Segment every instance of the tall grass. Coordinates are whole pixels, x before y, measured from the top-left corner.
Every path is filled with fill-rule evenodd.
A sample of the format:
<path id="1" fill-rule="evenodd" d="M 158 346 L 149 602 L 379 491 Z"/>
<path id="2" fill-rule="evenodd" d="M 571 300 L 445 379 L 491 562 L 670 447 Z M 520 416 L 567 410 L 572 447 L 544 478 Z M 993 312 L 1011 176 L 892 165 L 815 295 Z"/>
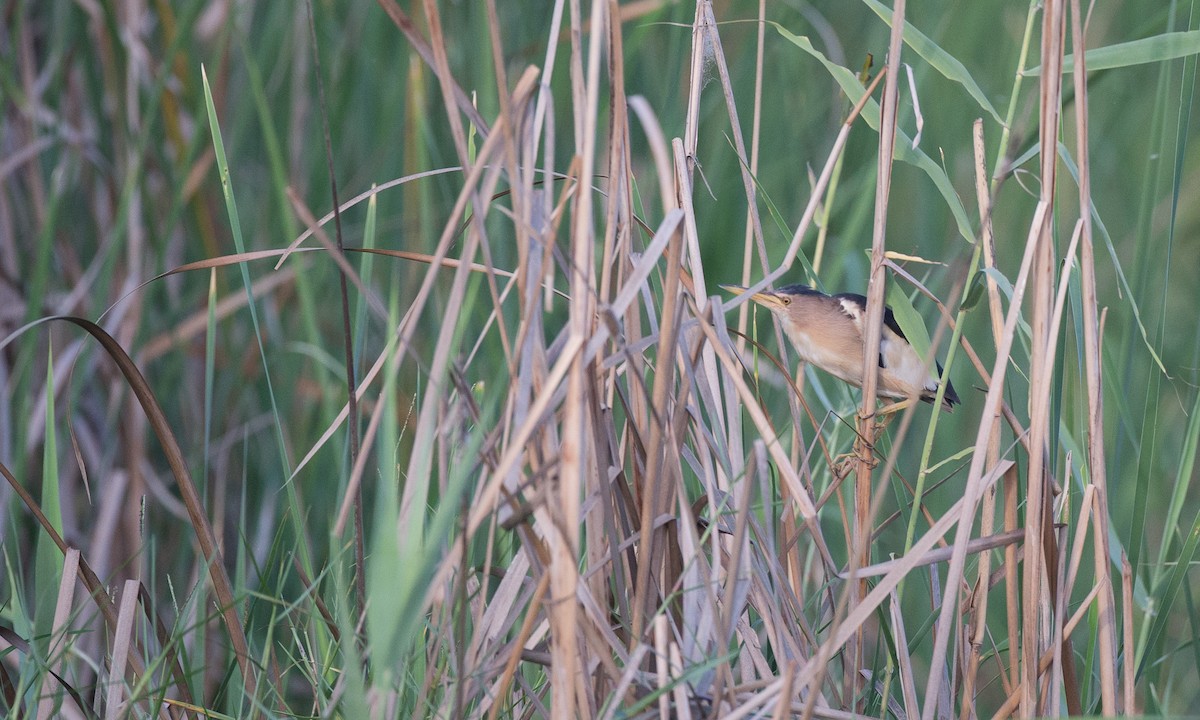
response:
<path id="1" fill-rule="evenodd" d="M 0 530 L 0 702 L 7 717 L 940 717 L 1187 714 L 1200 698 L 1200 620 L 1195 595 L 1200 506 L 1193 488 L 1200 423 L 1196 216 L 1197 152 L 1191 141 L 1200 19 L 1191 5 L 1087 7 L 1077 0 L 999 6 L 859 3 L 409 3 L 232 4 L 190 0 L 173 4 L 10 3 L 0 32 L 0 289 L 3 293 Z M 768 286 L 794 281 L 864 293 L 875 328 L 887 301 L 920 351 L 941 361 L 965 401 L 953 414 L 922 404 L 884 421 L 873 398 L 798 363 L 780 328 L 717 284 Z"/>

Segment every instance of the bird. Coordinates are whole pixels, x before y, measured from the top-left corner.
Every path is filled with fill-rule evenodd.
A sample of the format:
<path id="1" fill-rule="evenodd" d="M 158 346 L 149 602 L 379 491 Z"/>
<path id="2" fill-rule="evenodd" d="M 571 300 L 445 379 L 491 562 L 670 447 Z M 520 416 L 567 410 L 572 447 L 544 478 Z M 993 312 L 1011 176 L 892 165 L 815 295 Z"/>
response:
<path id="1" fill-rule="evenodd" d="M 803 360 L 860 389 L 863 383 L 863 349 L 867 299 L 853 292 L 828 295 L 805 284 L 792 284 L 770 291 L 761 291 L 750 296 L 751 300 L 771 310 Z M 908 341 L 889 307 L 885 306 L 884 321 L 879 349 L 878 396 L 899 401 L 880 409 L 883 414 L 905 408 L 916 398 L 931 404 L 935 402 L 943 366 L 935 362 L 937 374 L 932 374 L 921 357 Z M 961 402 L 948 378 L 942 405 L 949 412 Z M 726 291 L 741 295 L 747 288 L 735 285 L 721 285 Z"/>

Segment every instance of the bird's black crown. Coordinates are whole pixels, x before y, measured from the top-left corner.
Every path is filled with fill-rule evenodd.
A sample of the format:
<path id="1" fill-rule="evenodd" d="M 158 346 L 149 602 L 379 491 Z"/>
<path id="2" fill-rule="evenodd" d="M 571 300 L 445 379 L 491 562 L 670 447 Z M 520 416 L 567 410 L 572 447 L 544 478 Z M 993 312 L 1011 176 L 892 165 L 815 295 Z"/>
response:
<path id="1" fill-rule="evenodd" d="M 799 295 L 810 296 L 826 296 L 824 293 L 809 286 L 801 283 L 797 283 L 784 286 L 773 291 L 777 294 L 790 295 L 795 296 Z"/>

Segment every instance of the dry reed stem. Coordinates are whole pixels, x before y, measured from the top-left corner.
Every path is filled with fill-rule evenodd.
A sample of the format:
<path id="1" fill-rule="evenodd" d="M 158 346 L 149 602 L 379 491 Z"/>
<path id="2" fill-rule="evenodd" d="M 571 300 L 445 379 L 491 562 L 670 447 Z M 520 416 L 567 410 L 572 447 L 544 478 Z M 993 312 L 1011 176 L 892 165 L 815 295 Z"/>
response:
<path id="1" fill-rule="evenodd" d="M 568 391 L 564 409 L 559 482 L 554 518 L 561 525 L 549 533 L 552 572 L 550 594 L 551 650 L 554 663 L 551 669 L 552 717 L 591 716 L 591 709 L 586 705 L 588 694 L 575 684 L 583 681 L 582 666 L 586 661 L 577 644 L 577 606 L 575 598 L 579 579 L 576 559 L 579 554 L 579 500 L 581 487 L 590 487 L 590 444 L 584 440 L 589 430 L 583 403 L 589 381 L 587 375 L 590 364 L 583 356 L 574 356 L 567 375 Z M 570 274 L 569 331 L 573 337 L 587 338 L 594 323 L 595 276 L 592 249 L 595 237 L 591 187 L 596 161 L 596 119 L 599 100 L 601 52 L 609 4 L 600 1 L 592 4 L 591 29 L 586 78 L 583 71 L 579 32 L 582 19 L 578 1 L 571 2 L 572 47 L 571 83 L 575 124 L 575 154 L 579 162 L 578 185 L 573 201 L 569 261 Z"/>
<path id="2" fill-rule="evenodd" d="M 687 162 L 685 173 L 677 173 L 673 185 L 677 191 L 674 206 L 684 210 L 684 239 L 686 250 L 684 255 L 691 273 L 680 276 L 687 290 L 694 299 L 699 312 L 704 312 L 708 304 L 706 276 L 701 260 L 700 239 L 692 198 L 694 189 L 691 163 Z M 717 364 L 711 348 L 706 346 L 702 348 L 704 369 L 701 380 L 706 386 L 707 394 L 716 401 L 721 397 L 717 379 Z M 694 35 L 694 40 L 700 40 L 693 48 L 693 57 L 705 48 L 712 47 L 718 64 L 723 65 L 724 61 L 714 26 L 706 40 L 703 34 Z M 707 24 L 716 25 L 706 0 L 697 4 L 698 20 L 702 29 Z M 729 491 L 729 480 L 722 471 L 717 479 L 722 492 Z M 696 148 L 684 145 L 683 150 L 688 161 L 694 160 Z M 734 454 L 740 461 L 741 453 L 740 432 L 731 445 L 737 450 Z M 689 108 L 699 105 L 700 99 L 698 94 L 689 96 Z M 730 115 L 734 134 L 741 136 L 736 124 L 736 115 Z M 727 95 L 726 109 L 733 113 L 732 96 Z M 718 407 L 713 410 L 716 417 L 722 414 L 722 408 Z M 730 417 L 737 415 L 732 406 L 728 409 Z M 740 474 L 740 467 L 733 466 L 734 475 Z M 685 128 L 685 136 L 692 135 Z M 693 118 L 689 110 L 689 121 Z M 677 167 L 680 161 L 676 158 Z"/>
<path id="3" fill-rule="evenodd" d="M 749 172 L 752 177 L 758 178 L 763 87 L 765 34 L 766 24 L 766 0 L 759 0 L 757 27 L 753 111 L 751 133 L 751 145 L 749 161 Z M 760 244 L 764 244 L 761 235 L 761 223 L 757 217 L 756 208 L 748 207 L 743 245 L 743 253 L 741 283 L 744 287 L 750 284 L 752 259 L 756 227 Z M 745 334 L 749 315 L 749 305 L 743 305 L 738 315 L 737 328 L 740 334 Z M 767 254 L 760 249 L 760 259 L 764 275 L 769 271 Z"/>
<path id="4" fill-rule="evenodd" d="M 967 554 L 983 553 L 986 557 L 986 551 L 1009 546 L 1015 544 L 1021 539 L 1023 531 L 1019 530 L 971 539 L 968 545 Z M 922 555 L 917 555 L 911 551 L 902 558 L 905 566 L 920 567 L 948 561 L 952 556 L 954 548 L 947 546 L 932 550 Z M 864 578 L 885 575 L 901 564 L 901 559 L 893 559 L 858 569 L 855 577 Z M 840 577 L 849 578 L 849 574 L 839 574 Z M 984 578 L 985 584 L 988 578 Z"/>
<path id="5" fill-rule="evenodd" d="M 115 720 L 124 715 L 125 703 L 121 701 L 124 694 L 124 673 L 135 642 L 134 635 L 135 631 L 134 622 L 136 618 L 137 588 L 138 584 L 136 580 L 126 580 L 123 584 L 114 635 L 106 696 L 106 719 Z"/>
<path id="6" fill-rule="evenodd" d="M 64 675 L 64 661 L 69 638 L 71 634 L 69 624 L 71 617 L 75 584 L 78 579 L 80 560 L 80 550 L 71 548 L 66 551 L 56 602 L 51 633 L 51 640 L 48 646 L 46 662 L 52 674 L 44 680 L 41 691 L 41 698 L 38 702 L 36 714 L 38 720 L 47 720 L 54 708 L 56 700 L 56 688 L 60 686 L 56 678 Z"/>
<path id="7" fill-rule="evenodd" d="M 519 170 L 521 163 L 517 150 L 516 131 L 520 126 L 519 119 L 515 116 L 510 98 L 504 59 L 504 51 L 499 18 L 495 0 L 487 0 L 486 5 L 488 31 L 491 44 L 493 69 L 495 74 L 497 94 L 500 107 L 500 116 L 506 118 L 506 122 L 498 130 L 503 136 L 505 166 L 510 183 L 516 187 L 522 175 Z M 511 193 L 515 218 L 514 229 L 516 247 L 518 251 L 518 267 L 526 267 L 530 243 L 530 217 L 531 209 L 529 200 L 532 193 L 522 186 L 521 191 Z"/>
<path id="8" fill-rule="evenodd" d="M 1121 561 L 1123 625 L 1123 646 L 1126 650 L 1122 668 L 1122 707 L 1127 715 L 1133 716 L 1138 714 L 1135 692 L 1135 664 L 1131 661 L 1128 648 L 1134 648 L 1133 623 L 1133 577 L 1132 568 L 1126 556 L 1122 553 Z"/>
<path id="9" fill-rule="evenodd" d="M 735 149 L 739 161 L 750 221 L 763 254 L 764 271 L 766 267 L 766 255 L 753 178 L 747 168 L 748 159 L 728 68 L 715 17 L 709 0 L 700 0 L 697 4 L 693 27 L 689 90 L 683 146 L 686 157 L 686 191 L 678 191 L 678 204 L 685 212 L 685 238 L 692 285 L 689 289 L 701 313 L 708 305 L 706 274 L 701 263 L 700 236 L 696 223 L 692 197 L 694 163 L 697 151 L 698 117 L 705 69 L 710 63 L 716 66 Z M 718 405 L 713 411 L 720 416 L 717 363 L 711 348 L 703 346 L 703 382 L 707 383 L 707 392 Z M 727 433 L 735 465 L 731 468 L 735 476 L 741 474 L 740 461 L 743 454 L 739 420 L 733 420 Z M 729 480 L 718 465 L 718 486 L 722 492 L 730 491 Z M 740 417 L 735 406 L 731 405 L 725 409 L 728 418 Z M 782 332 L 776 327 L 776 340 L 783 346 Z"/>
<path id="10" fill-rule="evenodd" d="M 1097 527 L 1094 537 L 1097 549 L 1096 580 L 1103 588 L 1100 594 L 1097 659 L 1100 674 L 1101 708 L 1104 715 L 1133 714 L 1130 703 L 1133 696 L 1128 695 L 1124 706 L 1118 702 L 1116 670 L 1116 615 L 1110 569 L 1109 524 L 1103 402 L 1103 377 L 1101 365 L 1098 310 L 1093 243 L 1088 118 L 1089 113 L 1085 45 L 1086 28 L 1079 0 L 1071 0 L 1072 39 L 1075 61 L 1073 73 L 1076 139 L 1077 145 L 1075 158 L 1078 166 L 1079 218 L 1082 239 L 1081 259 L 1084 353 L 1088 403 L 1088 475 L 1098 490 Z"/>
<path id="11" fill-rule="evenodd" d="M 521 652 L 533 631 L 535 620 L 542 605 L 542 601 L 548 589 L 550 577 L 549 573 L 543 573 L 526 608 L 525 618 L 511 645 L 512 649 L 505 664 L 504 669 L 490 694 L 491 700 L 490 707 L 486 707 L 487 703 L 480 707 L 480 711 L 487 709 L 487 720 L 495 720 L 509 691 L 512 680 L 521 659 Z"/>
<path id="12" fill-rule="evenodd" d="M 371 304 L 375 304 L 380 315 L 385 316 L 374 294 L 367 290 L 356 272 L 346 260 L 341 214 L 337 209 L 340 204 L 337 176 L 335 169 L 327 103 L 312 1 L 305 2 L 307 18 L 308 40 L 312 48 L 312 56 L 318 106 L 324 143 L 324 155 L 331 199 L 334 210 L 335 243 L 331 242 L 322 229 L 314 225 L 315 219 L 292 187 L 287 189 L 288 199 L 307 225 L 313 226 L 319 239 L 339 266 L 338 285 L 341 315 L 340 319 L 348 414 L 347 432 L 349 456 L 352 464 L 358 464 L 360 459 L 360 415 L 355 388 L 356 366 L 347 279 L 352 279 L 360 293 Z M 358 613 L 364 613 L 367 601 L 365 547 L 364 509 L 361 495 L 355 495 L 354 566 L 355 602 Z"/>
<path id="13" fill-rule="evenodd" d="M 1065 578 L 1063 582 L 1061 595 L 1070 598 L 1075 584 L 1082 561 L 1085 540 L 1088 534 L 1089 528 L 1094 510 L 1092 506 L 1096 489 L 1094 484 L 1090 483 L 1085 486 L 1080 505 L 1079 525 L 1075 529 L 1075 537 Z"/>
<path id="14" fill-rule="evenodd" d="M 892 15 L 886 77 L 880 111 L 879 148 L 871 256 L 866 295 L 866 313 L 862 327 L 863 347 L 862 399 L 856 422 L 857 434 L 854 449 L 857 466 L 854 489 L 854 531 L 849 563 L 850 567 L 849 607 L 853 609 L 867 592 L 866 580 L 854 579 L 857 569 L 871 563 L 872 476 L 875 439 L 877 435 L 874 418 L 877 402 L 878 371 L 884 314 L 886 279 L 883 267 L 886 247 L 886 231 L 896 133 L 900 60 L 903 44 L 905 0 L 895 0 Z M 848 665 L 844 670 L 853 706 L 857 707 L 857 691 L 864 640 L 860 630 L 850 651 Z"/>
<path id="15" fill-rule="evenodd" d="M 896 594 L 889 594 L 889 616 L 895 635 L 895 641 L 897 649 L 898 668 L 905 715 L 909 718 L 917 718 L 920 713 L 915 684 L 915 677 L 912 665 L 912 658 L 906 650 L 909 644 L 901 610 Z"/>
<path id="16" fill-rule="evenodd" d="M 1061 109 L 1061 90 L 1065 4 L 1060 0 L 1047 0 L 1043 12 L 1041 47 L 1040 109 L 1039 120 L 1040 204 L 1046 208 L 1037 231 L 1039 235 L 1032 271 L 1031 300 L 1031 352 L 1029 378 L 1030 450 L 1026 500 L 1022 611 L 1022 714 L 1028 716 L 1046 713 L 1046 706 L 1037 691 L 1040 685 L 1037 661 L 1045 647 L 1046 631 L 1052 615 L 1047 591 L 1052 581 L 1053 569 L 1049 566 L 1055 554 L 1046 543 L 1049 494 L 1047 459 L 1049 434 L 1049 419 L 1042 403 L 1051 391 L 1053 364 L 1049 357 L 1056 340 L 1049 332 L 1055 268 L 1053 234 L 1059 117 Z"/>
<path id="17" fill-rule="evenodd" d="M 961 705 L 960 720 L 966 720 L 974 716 L 976 678 L 982 645 L 987 628 L 988 584 L 992 555 L 986 552 L 980 558 L 976 583 L 971 602 L 974 622 L 963 686 L 964 701 Z M 976 195 L 980 219 L 980 238 L 984 268 L 995 265 L 994 234 L 992 220 L 992 198 L 988 187 L 982 118 L 973 123 L 973 142 Z M 999 293 L 995 279 L 989 273 L 986 278 L 991 324 L 994 338 L 998 338 L 1003 321 Z M 993 487 L 984 497 L 980 534 L 987 536 L 994 531 L 996 492 Z M 992 466 L 999 461 L 1000 432 L 999 417 L 980 419 L 992 426 L 987 448 L 987 463 Z M 1006 683 L 1010 682 L 1004 671 L 1003 662 L 997 662 L 999 673 Z"/>
<path id="18" fill-rule="evenodd" d="M 1066 663 L 1064 655 L 1069 655 L 1070 650 L 1063 633 L 1063 620 L 1067 601 L 1064 586 L 1066 566 L 1066 547 L 1061 541 L 1066 532 L 1066 527 L 1058 529 L 1054 548 L 1056 552 L 1051 566 L 1056 573 L 1052 579 L 1051 596 L 1053 604 L 1052 626 L 1050 634 L 1050 645 L 1057 650 L 1053 653 L 1048 681 L 1049 715 L 1053 717 L 1061 716 L 1062 693 Z"/>
<path id="19" fill-rule="evenodd" d="M 1009 671 L 1006 678 L 1008 687 L 1015 687 L 1021 680 L 1021 655 L 1019 651 L 1020 609 L 1019 586 L 1018 576 L 1019 570 L 1017 546 L 1009 546 L 1005 552 L 1004 569 L 1006 627 L 1009 651 Z M 1017 531 L 1025 533 L 1018 520 L 1018 507 L 1019 479 L 1015 471 L 1004 478 L 1004 528 L 1007 533 Z"/>
<path id="20" fill-rule="evenodd" d="M 635 596 L 631 626 L 633 639 L 638 640 L 654 613 L 657 594 L 665 598 L 667 589 L 673 584 L 663 573 L 665 534 L 660 531 L 650 532 L 653 520 L 666 510 L 666 505 L 678 481 L 679 468 L 665 463 L 666 445 L 674 439 L 668 428 L 669 399 L 674 381 L 675 363 L 671 361 L 675 354 L 678 337 L 678 327 L 683 308 L 680 276 L 684 242 L 683 234 L 673 235 L 668 247 L 666 274 L 663 287 L 662 319 L 657 356 L 659 360 L 653 386 L 651 405 L 653 409 L 648 436 L 648 453 L 645 479 L 641 489 L 640 538 Z M 674 142 L 676 195 L 680 204 L 690 193 L 682 144 L 677 138 Z M 650 585 L 652 571 L 657 581 L 655 590 Z"/>

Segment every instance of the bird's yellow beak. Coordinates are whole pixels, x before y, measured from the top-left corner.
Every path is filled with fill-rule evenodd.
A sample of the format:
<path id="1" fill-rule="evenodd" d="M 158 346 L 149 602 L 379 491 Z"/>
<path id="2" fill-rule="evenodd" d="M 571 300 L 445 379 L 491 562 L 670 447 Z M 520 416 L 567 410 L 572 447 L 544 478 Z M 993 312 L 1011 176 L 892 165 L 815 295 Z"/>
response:
<path id="1" fill-rule="evenodd" d="M 769 291 L 761 291 L 750 296 L 751 300 L 769 308 L 783 307 L 785 303 L 781 299 L 779 295 Z M 721 288 L 735 295 L 740 295 L 746 292 L 747 288 L 735 285 L 720 285 Z"/>

